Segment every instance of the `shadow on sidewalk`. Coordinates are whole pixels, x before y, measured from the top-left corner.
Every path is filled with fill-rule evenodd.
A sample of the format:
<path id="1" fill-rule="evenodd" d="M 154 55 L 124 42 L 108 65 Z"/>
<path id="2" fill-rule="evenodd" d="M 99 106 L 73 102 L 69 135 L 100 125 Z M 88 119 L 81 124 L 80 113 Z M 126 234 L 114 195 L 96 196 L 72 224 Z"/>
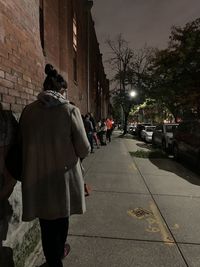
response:
<path id="1" fill-rule="evenodd" d="M 124 134 L 121 134 L 113 138 L 117 138 L 130 139 L 134 139 L 133 136 L 127 133 L 128 134 L 122 135 Z"/>
<path id="2" fill-rule="evenodd" d="M 195 170 L 195 166 L 193 166 L 191 162 L 187 162 L 183 160 L 180 162 L 175 161 L 172 155 L 164 154 L 166 155 L 166 159 L 165 157 L 160 158 L 156 157 L 149 158 L 150 162 L 152 163 L 160 169 L 166 171 L 173 173 L 182 178 L 193 184 L 200 186 L 200 174 Z M 151 152 L 155 151 L 155 150 L 152 146 L 152 144 L 144 143 L 136 143 L 137 146 L 143 149 L 147 149 Z M 161 150 L 157 150 L 160 151 L 161 153 Z"/>
<path id="3" fill-rule="evenodd" d="M 164 170 L 165 171 L 171 172 L 175 174 L 188 181 L 188 182 L 198 186 L 200 186 L 200 175 L 195 171 L 193 166 L 191 164 L 184 162 L 181 163 L 177 162 L 173 159 L 163 159 L 149 158 L 150 162 L 152 163 L 160 169 Z M 183 164 L 185 165 L 182 165 Z"/>
<path id="4" fill-rule="evenodd" d="M 147 143 L 136 143 L 137 146 L 141 148 L 150 149 L 148 150 L 153 150 L 152 145 Z"/>

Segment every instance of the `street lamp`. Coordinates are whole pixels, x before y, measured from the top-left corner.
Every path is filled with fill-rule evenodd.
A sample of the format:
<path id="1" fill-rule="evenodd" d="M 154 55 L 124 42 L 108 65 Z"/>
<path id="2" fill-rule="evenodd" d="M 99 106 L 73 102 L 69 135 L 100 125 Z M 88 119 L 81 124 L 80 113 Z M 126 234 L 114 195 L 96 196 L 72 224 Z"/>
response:
<path id="1" fill-rule="evenodd" d="M 137 93 L 136 91 L 132 90 L 132 92 L 131 90 L 129 94 L 130 96 L 132 98 L 136 97 Z"/>
<path id="2" fill-rule="evenodd" d="M 125 89 L 128 94 L 131 98 L 135 98 L 137 96 L 137 92 L 134 87 L 133 84 L 134 83 L 128 83 L 125 85 Z"/>

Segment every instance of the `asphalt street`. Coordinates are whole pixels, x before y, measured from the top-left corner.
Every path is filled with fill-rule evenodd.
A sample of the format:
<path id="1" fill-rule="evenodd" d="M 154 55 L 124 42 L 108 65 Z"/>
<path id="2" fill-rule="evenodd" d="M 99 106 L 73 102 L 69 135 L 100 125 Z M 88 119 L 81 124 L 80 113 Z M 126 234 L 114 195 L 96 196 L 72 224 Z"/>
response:
<path id="1" fill-rule="evenodd" d="M 200 267 L 200 177 L 189 169 L 169 158 L 163 159 L 134 158 L 128 153 L 141 149 L 148 150 L 147 146 L 129 136 L 125 138 L 119 138 L 119 132 L 115 132 L 111 143 L 97 150 L 84 161 L 86 172 L 85 179 L 92 189 L 91 195 L 87 199 L 87 211 L 84 215 L 71 217 L 68 241 L 71 246 L 71 252 L 64 261 L 64 267 L 150 267 L 183 267 L 187 266 L 194 267 Z M 41 266 L 44 260 L 41 255 L 34 266 Z"/>

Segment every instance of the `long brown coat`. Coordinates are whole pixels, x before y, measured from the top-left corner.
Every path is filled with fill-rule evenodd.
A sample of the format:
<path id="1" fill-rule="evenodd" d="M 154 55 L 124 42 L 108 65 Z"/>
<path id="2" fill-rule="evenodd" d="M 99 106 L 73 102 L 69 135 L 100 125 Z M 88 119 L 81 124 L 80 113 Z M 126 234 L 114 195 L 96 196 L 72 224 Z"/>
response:
<path id="1" fill-rule="evenodd" d="M 84 213 L 85 209 L 84 182 L 80 165 L 79 158 L 85 158 L 88 154 L 90 150 L 90 146 L 87 139 L 79 109 L 71 104 L 67 103 L 61 105 L 50 107 L 46 107 L 37 100 L 25 108 L 20 119 L 20 135 L 22 143 L 23 153 L 22 191 L 23 207 L 23 221 L 29 221 L 36 218 L 53 219 L 67 217 L 73 214 L 79 214 Z"/>

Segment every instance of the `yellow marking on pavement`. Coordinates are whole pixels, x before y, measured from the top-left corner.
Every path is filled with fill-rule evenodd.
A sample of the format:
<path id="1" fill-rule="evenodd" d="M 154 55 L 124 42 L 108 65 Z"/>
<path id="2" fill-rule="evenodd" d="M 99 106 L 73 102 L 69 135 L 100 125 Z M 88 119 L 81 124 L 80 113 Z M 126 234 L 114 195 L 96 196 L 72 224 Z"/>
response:
<path id="1" fill-rule="evenodd" d="M 160 229 L 157 227 L 152 227 L 148 226 L 150 227 L 146 228 L 147 233 L 148 232 L 155 233 L 160 232 Z"/>
<path id="2" fill-rule="evenodd" d="M 153 201 L 151 201 L 150 204 L 150 210 L 145 209 L 140 207 L 133 209 L 128 210 L 127 213 L 130 217 L 132 217 L 136 218 L 140 220 L 145 220 L 148 224 L 148 225 L 145 229 L 147 232 L 152 233 L 160 233 L 162 238 L 162 239 L 166 245 L 170 245 L 171 246 L 175 244 L 175 242 L 173 238 L 171 237 L 166 225 L 163 220 L 157 207 Z M 175 224 L 173 229 L 178 229 L 180 225 L 176 224 Z"/>
<path id="3" fill-rule="evenodd" d="M 137 170 L 137 168 L 135 164 L 133 163 L 132 162 L 129 166 L 129 169 L 136 170 Z"/>
<path id="4" fill-rule="evenodd" d="M 151 214 L 151 212 L 142 208 L 138 207 L 140 208 L 136 208 L 133 210 L 128 210 L 127 212 L 129 216 L 135 217 L 139 219 L 143 219 L 150 216 Z"/>
<path id="5" fill-rule="evenodd" d="M 156 219 L 154 218 L 148 218 L 147 220 L 150 226 L 151 225 L 156 223 Z"/>
<path id="6" fill-rule="evenodd" d="M 177 230 L 181 227 L 177 224 L 173 224 L 175 225 L 171 228 L 174 230 Z"/>
<path id="7" fill-rule="evenodd" d="M 163 240 L 165 243 L 166 244 L 170 245 L 174 245 L 174 243 L 175 243 L 173 238 L 169 236 L 171 235 L 170 234 L 164 222 L 163 221 L 159 211 L 156 206 L 154 202 L 151 201 L 150 204 L 150 208 L 153 213 L 156 220 L 157 225 L 160 230 L 161 235 Z M 169 243 L 170 242 L 172 243 Z"/>

